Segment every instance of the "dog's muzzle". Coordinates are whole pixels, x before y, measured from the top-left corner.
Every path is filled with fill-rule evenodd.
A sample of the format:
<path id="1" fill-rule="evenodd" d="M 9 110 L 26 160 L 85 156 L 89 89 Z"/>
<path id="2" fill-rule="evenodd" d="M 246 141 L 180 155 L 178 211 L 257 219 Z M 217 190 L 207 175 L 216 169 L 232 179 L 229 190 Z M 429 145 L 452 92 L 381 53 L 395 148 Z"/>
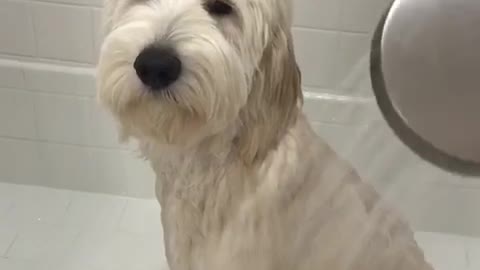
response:
<path id="1" fill-rule="evenodd" d="M 153 47 L 148 47 L 141 51 L 135 60 L 134 65 L 137 75 L 144 85 L 148 87 L 152 91 L 161 91 L 176 81 L 180 76 L 182 68 L 182 63 L 174 50 L 168 47 L 152 46 Z"/>

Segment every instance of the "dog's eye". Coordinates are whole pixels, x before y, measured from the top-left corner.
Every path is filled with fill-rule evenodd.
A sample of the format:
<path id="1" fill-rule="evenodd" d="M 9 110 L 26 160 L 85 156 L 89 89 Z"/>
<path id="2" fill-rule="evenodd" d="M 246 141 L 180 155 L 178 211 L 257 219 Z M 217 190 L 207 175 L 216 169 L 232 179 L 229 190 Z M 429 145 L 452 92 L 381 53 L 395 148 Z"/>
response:
<path id="1" fill-rule="evenodd" d="M 217 1 L 209 1 L 206 5 L 206 9 L 211 15 L 220 16 L 225 16 L 229 15 L 233 13 L 233 7 L 228 3 L 224 1 L 220 0 L 215 0 Z"/>

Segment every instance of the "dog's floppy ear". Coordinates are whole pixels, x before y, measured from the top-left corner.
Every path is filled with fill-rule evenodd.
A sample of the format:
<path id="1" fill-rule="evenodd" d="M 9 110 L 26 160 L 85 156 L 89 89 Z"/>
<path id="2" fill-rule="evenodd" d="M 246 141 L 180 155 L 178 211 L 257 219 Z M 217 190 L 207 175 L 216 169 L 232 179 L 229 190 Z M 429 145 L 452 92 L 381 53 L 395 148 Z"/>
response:
<path id="1" fill-rule="evenodd" d="M 250 163 L 263 158 L 267 155 L 268 151 L 275 147 L 279 140 L 285 133 L 289 126 L 293 124 L 297 117 L 303 100 L 301 86 L 301 74 L 298 66 L 296 62 L 292 38 L 290 30 L 278 29 L 272 33 L 272 39 L 267 45 L 254 77 L 249 98 L 247 104 L 240 114 L 240 118 L 242 125 L 242 129 L 238 138 L 238 143 L 240 152 L 245 162 Z"/>

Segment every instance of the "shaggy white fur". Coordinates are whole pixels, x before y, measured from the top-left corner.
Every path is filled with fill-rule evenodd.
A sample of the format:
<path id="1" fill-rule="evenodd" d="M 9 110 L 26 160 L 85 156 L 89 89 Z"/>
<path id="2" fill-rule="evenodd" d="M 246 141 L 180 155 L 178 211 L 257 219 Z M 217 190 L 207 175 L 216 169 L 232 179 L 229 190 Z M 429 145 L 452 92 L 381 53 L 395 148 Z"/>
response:
<path id="1" fill-rule="evenodd" d="M 300 74 L 294 56 L 290 29 L 292 21 L 292 0 L 106 0 L 106 36 L 98 67 L 99 98 L 118 120 L 124 138 L 133 137 L 141 142 L 144 155 L 149 159 L 157 175 L 157 196 L 161 205 L 168 262 L 172 270 L 404 270 L 430 270 L 408 226 L 394 210 L 379 198 L 376 192 L 368 185 L 315 134 L 301 111 L 302 99 Z M 133 65 L 145 48 L 167 46 L 176 53 L 172 57 L 181 62 L 181 72 L 169 84 L 157 90 L 147 86 Z M 172 70 L 167 62 L 159 76 L 164 76 Z"/>

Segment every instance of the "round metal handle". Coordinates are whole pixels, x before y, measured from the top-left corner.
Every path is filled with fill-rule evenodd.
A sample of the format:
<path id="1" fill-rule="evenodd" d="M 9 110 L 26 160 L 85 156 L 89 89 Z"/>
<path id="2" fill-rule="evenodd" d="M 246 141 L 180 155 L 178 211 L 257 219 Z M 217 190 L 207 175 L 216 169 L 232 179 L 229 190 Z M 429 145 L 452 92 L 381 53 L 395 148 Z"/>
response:
<path id="1" fill-rule="evenodd" d="M 445 169 L 463 174 L 480 175 L 480 0 L 395 0 L 379 24 L 372 43 L 371 60 L 371 76 L 375 95 L 386 120 L 401 140 L 423 158 Z"/>

